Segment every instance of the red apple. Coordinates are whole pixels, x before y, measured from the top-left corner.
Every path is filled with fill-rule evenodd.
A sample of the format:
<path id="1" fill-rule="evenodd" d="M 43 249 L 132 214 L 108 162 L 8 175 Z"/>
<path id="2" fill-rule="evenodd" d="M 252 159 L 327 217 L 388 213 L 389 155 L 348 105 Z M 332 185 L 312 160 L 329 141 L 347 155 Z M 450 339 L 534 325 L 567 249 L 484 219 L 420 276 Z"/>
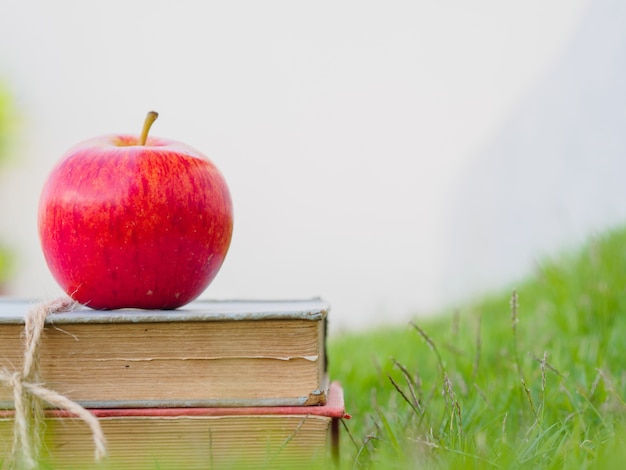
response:
<path id="1" fill-rule="evenodd" d="M 104 136 L 85 141 L 71 149 L 53 170 L 43 188 L 38 213 L 39 234 L 45 258 L 53 276 L 68 295 L 77 301 L 95 309 L 139 308 L 148 309 L 172 309 L 182 306 L 200 295 L 215 277 L 223 262 L 230 244 L 233 224 L 233 214 L 230 194 L 223 176 L 209 159 L 193 148 L 176 141 L 146 136 L 157 114 L 148 113 L 142 136 L 118 135 Z"/>

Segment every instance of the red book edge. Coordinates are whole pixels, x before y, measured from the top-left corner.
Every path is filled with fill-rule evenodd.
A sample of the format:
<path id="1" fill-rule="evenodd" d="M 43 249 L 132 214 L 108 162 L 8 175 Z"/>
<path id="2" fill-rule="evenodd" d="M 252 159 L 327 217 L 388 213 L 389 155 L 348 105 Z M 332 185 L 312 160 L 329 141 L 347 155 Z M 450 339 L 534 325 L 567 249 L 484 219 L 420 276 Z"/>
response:
<path id="1" fill-rule="evenodd" d="M 327 404 L 317 406 L 283 406 L 261 407 L 231 407 L 173 408 L 122 408 L 100 409 L 88 409 L 93 415 L 99 418 L 130 417 L 171 417 L 194 416 L 230 416 L 273 415 L 312 415 L 343 419 L 351 419 L 350 415 L 345 412 L 345 408 L 343 390 L 339 382 L 332 382 L 329 388 Z M 46 416 L 56 418 L 76 418 L 71 412 L 64 410 L 46 410 Z M 14 416 L 14 410 L 0 410 L 0 418 L 10 418 Z"/>

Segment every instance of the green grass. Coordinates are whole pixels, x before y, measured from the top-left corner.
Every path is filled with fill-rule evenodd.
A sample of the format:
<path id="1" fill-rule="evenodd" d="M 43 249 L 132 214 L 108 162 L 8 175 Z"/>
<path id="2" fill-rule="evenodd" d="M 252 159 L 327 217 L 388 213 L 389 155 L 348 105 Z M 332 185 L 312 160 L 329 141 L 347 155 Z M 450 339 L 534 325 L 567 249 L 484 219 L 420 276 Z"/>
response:
<path id="1" fill-rule="evenodd" d="M 565 254 L 540 264 L 535 274 L 512 289 L 432 318 L 415 320 L 409 325 L 362 333 L 347 334 L 332 338 L 329 345 L 330 375 L 344 385 L 347 410 L 353 417 L 342 430 L 341 459 L 343 468 L 486 468 L 576 468 L 622 468 L 626 463 L 626 256 L 626 228 L 619 228 L 589 241 L 579 252 Z"/>

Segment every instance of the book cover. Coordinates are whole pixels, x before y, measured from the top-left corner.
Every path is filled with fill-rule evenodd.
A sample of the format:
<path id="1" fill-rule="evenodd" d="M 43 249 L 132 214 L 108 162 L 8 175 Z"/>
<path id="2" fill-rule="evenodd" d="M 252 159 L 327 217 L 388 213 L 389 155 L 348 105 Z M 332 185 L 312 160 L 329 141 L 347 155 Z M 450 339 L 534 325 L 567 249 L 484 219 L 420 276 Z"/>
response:
<path id="1" fill-rule="evenodd" d="M 52 468 L 121 468 L 128 469 L 151 468 L 167 469 L 226 468 L 326 468 L 336 454 L 338 444 L 339 420 L 351 417 L 345 413 L 343 391 L 339 383 L 333 382 L 330 388 L 326 405 L 309 407 L 165 408 L 102 409 L 90 410 L 99 420 L 107 441 L 108 455 L 104 461 L 97 464 L 93 461 L 93 443 L 87 426 L 64 411 L 48 410 L 46 414 L 42 465 Z M 9 456 L 14 411 L 3 409 L 0 413 L 0 465 Z"/>
<path id="2" fill-rule="evenodd" d="M 324 405 L 326 401 L 328 386 L 325 344 L 329 305 L 321 299 L 286 301 L 195 301 L 177 310 L 165 311 L 126 309 L 110 311 L 97 311 L 81 307 L 70 312 L 52 314 L 47 318 L 40 349 L 39 377 L 42 384 L 87 408 L 219 407 Z M 34 302 L 3 299 L 0 303 L 0 369 L 17 370 L 22 364 L 24 315 Z M 0 385 L 0 408 L 12 408 L 12 391 Z"/>

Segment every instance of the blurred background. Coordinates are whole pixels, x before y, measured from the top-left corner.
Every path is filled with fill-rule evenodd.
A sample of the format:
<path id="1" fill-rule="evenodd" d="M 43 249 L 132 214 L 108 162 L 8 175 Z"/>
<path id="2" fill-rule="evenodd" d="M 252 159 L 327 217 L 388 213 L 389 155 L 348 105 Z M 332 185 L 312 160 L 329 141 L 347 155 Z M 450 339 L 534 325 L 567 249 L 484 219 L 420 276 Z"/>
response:
<path id="1" fill-rule="evenodd" d="M 208 155 L 222 171 L 230 185 L 235 209 L 235 231 L 227 260 L 203 298 L 288 298 L 322 296 L 332 304 L 332 331 L 363 328 L 443 311 L 486 291 L 507 286 L 531 271 L 537 262 L 625 219 L 624 177 L 626 141 L 626 4 L 617 0 L 437 1 L 208 2 L 141 0 L 130 1 L 0 0 L 0 280 L 5 294 L 43 300 L 61 293 L 46 267 L 38 241 L 36 219 L 39 192 L 51 168 L 71 145 L 99 134 L 139 132 L 146 112 L 153 108 L 161 114 L 151 133 L 185 142 Z"/>

